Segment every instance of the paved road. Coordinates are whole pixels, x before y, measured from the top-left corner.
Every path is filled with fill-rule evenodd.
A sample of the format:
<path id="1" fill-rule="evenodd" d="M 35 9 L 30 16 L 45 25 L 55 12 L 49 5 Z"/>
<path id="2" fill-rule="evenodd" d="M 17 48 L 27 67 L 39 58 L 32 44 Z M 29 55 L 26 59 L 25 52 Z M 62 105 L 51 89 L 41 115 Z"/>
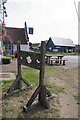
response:
<path id="1" fill-rule="evenodd" d="M 4 64 L 0 67 L 2 67 L 2 72 L 11 72 L 17 70 L 17 60 L 15 59 L 9 64 Z"/>
<path id="2" fill-rule="evenodd" d="M 66 65 L 64 66 L 69 67 L 75 67 L 80 66 L 80 56 L 64 56 L 64 59 L 68 60 L 66 61 Z"/>
<path id="3" fill-rule="evenodd" d="M 17 77 L 13 74 L 15 73 L 11 73 L 16 70 L 17 70 L 17 60 L 15 58 L 10 64 L 6 64 L 0 65 L 0 81 L 5 80 L 11 80 L 16 78 Z"/>

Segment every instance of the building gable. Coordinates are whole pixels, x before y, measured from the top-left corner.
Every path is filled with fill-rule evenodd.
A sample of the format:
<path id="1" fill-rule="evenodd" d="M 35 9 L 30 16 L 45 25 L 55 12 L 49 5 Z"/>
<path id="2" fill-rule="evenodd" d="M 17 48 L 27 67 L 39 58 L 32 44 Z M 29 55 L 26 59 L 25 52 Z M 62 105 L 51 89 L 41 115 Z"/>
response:
<path id="1" fill-rule="evenodd" d="M 27 43 L 28 40 L 29 42 L 28 37 L 26 41 L 25 30 L 24 28 L 18 28 L 6 27 L 7 34 L 10 38 L 13 43 L 17 43 L 17 41 L 19 41 L 23 44 Z"/>
<path id="2" fill-rule="evenodd" d="M 54 44 L 51 38 L 50 37 L 46 44 L 46 50 L 48 51 L 52 51 L 54 47 Z"/>

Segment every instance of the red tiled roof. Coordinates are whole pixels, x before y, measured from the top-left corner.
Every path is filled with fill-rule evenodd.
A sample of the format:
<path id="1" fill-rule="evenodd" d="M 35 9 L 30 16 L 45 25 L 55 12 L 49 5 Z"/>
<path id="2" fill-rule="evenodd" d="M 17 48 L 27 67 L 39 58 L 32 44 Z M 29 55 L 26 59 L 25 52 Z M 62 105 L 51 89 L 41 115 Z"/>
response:
<path id="1" fill-rule="evenodd" d="M 25 29 L 23 28 L 18 28 L 6 27 L 7 35 L 10 36 L 12 42 L 15 42 L 20 41 L 22 44 L 27 43 L 28 39 L 27 37 L 27 41 L 25 35 Z M 28 37 L 28 35 L 26 36 Z"/>

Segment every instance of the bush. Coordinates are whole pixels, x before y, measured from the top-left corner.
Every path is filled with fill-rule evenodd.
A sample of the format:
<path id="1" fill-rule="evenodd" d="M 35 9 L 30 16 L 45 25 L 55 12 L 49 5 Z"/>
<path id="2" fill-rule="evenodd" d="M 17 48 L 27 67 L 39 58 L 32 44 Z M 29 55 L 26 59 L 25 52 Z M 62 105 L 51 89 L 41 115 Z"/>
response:
<path id="1" fill-rule="evenodd" d="M 7 54 L 6 57 L 11 57 L 13 59 L 15 56 L 11 54 Z"/>
<path id="2" fill-rule="evenodd" d="M 2 64 L 10 64 L 12 60 L 12 57 L 3 56 L 2 59 Z"/>

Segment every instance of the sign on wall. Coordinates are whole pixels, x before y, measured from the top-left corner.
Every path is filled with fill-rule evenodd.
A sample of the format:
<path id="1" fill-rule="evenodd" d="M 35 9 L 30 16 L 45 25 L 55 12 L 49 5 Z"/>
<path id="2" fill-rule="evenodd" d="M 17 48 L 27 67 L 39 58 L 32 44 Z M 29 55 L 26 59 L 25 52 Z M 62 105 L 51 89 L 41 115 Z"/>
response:
<path id="1" fill-rule="evenodd" d="M 28 29 L 28 33 L 31 34 L 33 34 L 34 30 L 34 28 L 33 27 L 29 27 Z"/>

